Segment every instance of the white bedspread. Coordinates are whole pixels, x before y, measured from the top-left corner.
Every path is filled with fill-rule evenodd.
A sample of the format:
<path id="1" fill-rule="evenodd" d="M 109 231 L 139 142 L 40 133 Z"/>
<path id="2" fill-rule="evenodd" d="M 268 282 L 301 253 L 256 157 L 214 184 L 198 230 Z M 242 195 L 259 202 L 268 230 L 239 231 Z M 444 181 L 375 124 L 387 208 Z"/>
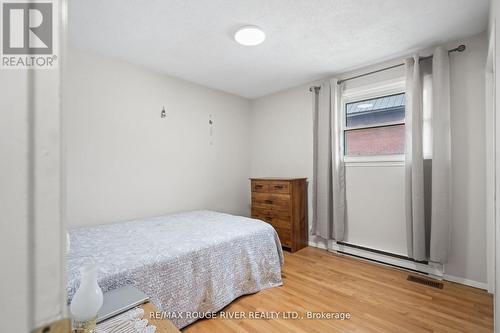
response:
<path id="1" fill-rule="evenodd" d="M 282 285 L 281 272 L 283 257 L 280 241 L 273 227 L 264 222 L 253 219 L 208 211 L 194 211 L 165 216 L 70 230 L 71 248 L 67 258 L 68 270 L 68 282 L 67 289 L 69 301 L 75 292 L 79 283 L 79 268 L 88 260 L 96 261 L 99 269 L 98 276 L 99 284 L 104 292 L 126 285 L 133 285 L 147 294 L 155 305 L 162 311 L 185 314 L 180 318 L 171 319 L 177 327 L 181 328 L 196 320 L 188 317 L 187 312 L 211 312 L 219 310 L 241 295 L 253 293 L 263 289 Z"/>

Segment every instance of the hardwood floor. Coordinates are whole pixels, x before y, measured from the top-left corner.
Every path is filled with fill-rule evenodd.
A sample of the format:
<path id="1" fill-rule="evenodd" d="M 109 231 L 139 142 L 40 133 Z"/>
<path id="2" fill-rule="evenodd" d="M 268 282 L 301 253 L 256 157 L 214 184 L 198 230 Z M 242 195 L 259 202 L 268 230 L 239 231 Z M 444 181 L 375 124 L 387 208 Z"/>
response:
<path id="1" fill-rule="evenodd" d="M 445 281 L 443 289 L 437 289 L 407 281 L 408 272 L 348 257 L 333 254 L 323 250 L 309 247 L 294 253 L 285 252 L 285 264 L 283 269 L 284 283 L 282 287 L 264 290 L 255 294 L 241 297 L 230 304 L 223 311 L 228 312 L 277 311 L 281 312 L 294 311 L 305 317 L 306 311 L 327 312 L 349 312 L 352 319 L 342 320 L 324 319 L 320 320 L 302 319 L 223 319 L 219 317 L 211 319 L 198 321 L 184 329 L 184 333 L 209 332 L 382 332 L 412 332 L 493 332 L 493 298 L 485 291 Z"/>

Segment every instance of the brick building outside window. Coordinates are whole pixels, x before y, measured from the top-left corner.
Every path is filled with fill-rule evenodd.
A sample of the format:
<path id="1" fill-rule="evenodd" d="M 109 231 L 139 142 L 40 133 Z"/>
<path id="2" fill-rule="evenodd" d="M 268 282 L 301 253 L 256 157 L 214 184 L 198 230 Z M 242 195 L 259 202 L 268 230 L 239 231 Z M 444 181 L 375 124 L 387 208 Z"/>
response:
<path id="1" fill-rule="evenodd" d="M 345 105 L 345 129 L 344 133 L 345 155 L 350 156 L 400 155 L 404 154 L 405 146 L 405 93 L 397 94 L 347 103 Z"/>

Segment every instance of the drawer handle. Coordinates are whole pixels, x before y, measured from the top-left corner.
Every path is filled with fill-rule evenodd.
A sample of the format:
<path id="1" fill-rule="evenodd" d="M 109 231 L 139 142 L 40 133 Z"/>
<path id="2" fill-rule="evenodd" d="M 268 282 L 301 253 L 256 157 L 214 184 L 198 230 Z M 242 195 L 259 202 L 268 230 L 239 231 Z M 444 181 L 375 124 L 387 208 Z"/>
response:
<path id="1" fill-rule="evenodd" d="M 273 204 L 273 200 L 265 200 L 264 202 L 267 204 Z"/>
<path id="2" fill-rule="evenodd" d="M 275 185 L 274 188 L 277 189 L 282 189 L 285 187 L 282 185 Z"/>
<path id="3" fill-rule="evenodd" d="M 261 189 L 264 187 L 261 185 L 255 185 L 255 189 Z"/>

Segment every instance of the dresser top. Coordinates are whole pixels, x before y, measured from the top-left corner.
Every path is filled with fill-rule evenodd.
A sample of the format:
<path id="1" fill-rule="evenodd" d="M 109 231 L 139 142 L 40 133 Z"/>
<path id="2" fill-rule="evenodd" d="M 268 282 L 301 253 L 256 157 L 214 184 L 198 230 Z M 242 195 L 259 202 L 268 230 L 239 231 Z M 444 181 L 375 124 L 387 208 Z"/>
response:
<path id="1" fill-rule="evenodd" d="M 307 177 L 288 178 L 284 177 L 251 177 L 250 180 L 260 180 L 279 181 L 285 181 L 302 180 L 307 179 Z"/>

